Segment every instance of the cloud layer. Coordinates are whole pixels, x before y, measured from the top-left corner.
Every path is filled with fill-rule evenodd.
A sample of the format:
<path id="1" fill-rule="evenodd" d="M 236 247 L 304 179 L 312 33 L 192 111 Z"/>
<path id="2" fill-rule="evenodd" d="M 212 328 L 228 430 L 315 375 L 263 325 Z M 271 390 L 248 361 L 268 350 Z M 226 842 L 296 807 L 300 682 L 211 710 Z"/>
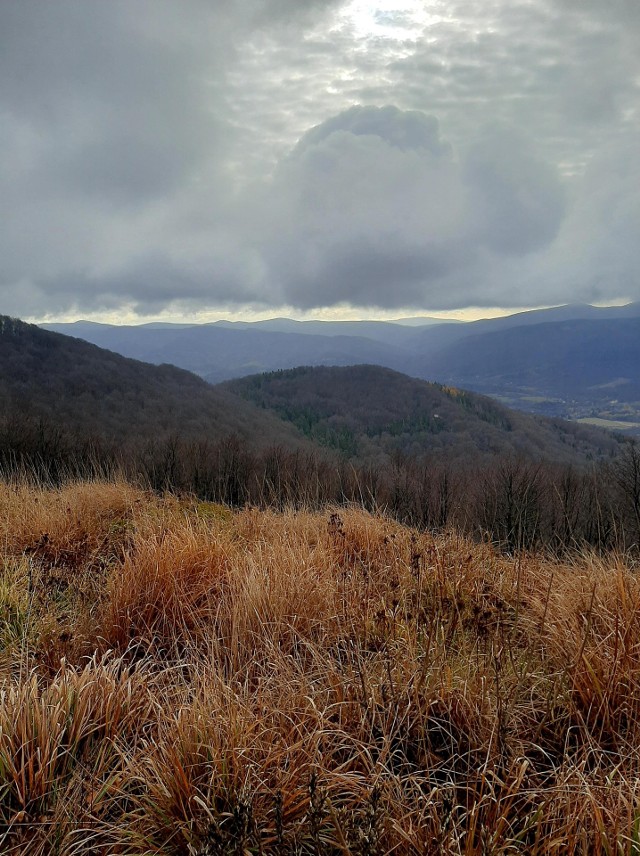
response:
<path id="1" fill-rule="evenodd" d="M 361 307 L 451 309 L 469 305 L 528 305 L 575 300 L 640 299 L 638 131 L 640 12 L 631 0 L 610 3 L 502 0 L 481 9 L 466 0 L 428 4 L 399 0 L 377 4 L 251 0 L 246 2 L 87 0 L 8 0 L 0 5 L 0 311 L 30 317 L 133 309 L 141 315 L 249 306 L 311 308 L 347 304 Z"/>

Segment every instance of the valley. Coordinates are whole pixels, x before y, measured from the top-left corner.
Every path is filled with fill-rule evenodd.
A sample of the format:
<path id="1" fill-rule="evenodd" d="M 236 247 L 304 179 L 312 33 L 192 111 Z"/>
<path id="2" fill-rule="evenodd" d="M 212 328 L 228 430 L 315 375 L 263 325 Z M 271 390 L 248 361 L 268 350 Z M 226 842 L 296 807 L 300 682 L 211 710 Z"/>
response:
<path id="1" fill-rule="evenodd" d="M 617 307 L 600 308 L 584 305 L 560 307 L 465 323 L 434 323 L 432 319 L 412 319 L 412 323 L 374 322 L 301 322 L 285 319 L 248 323 L 219 322 L 203 325 L 145 325 L 137 328 L 85 323 L 47 325 L 50 329 L 83 339 L 126 356 L 156 364 L 171 363 L 200 375 L 211 383 L 304 365 L 348 366 L 366 363 L 383 366 L 416 378 L 472 390 L 495 398 L 507 406 L 542 415 L 573 420 L 603 419 L 611 429 L 637 435 L 640 408 L 640 303 Z"/>
<path id="2" fill-rule="evenodd" d="M 80 340 L 0 316 L 0 847 L 30 856 L 107 856 L 352 853 L 358 856 L 470 854 L 509 853 L 588 855 L 591 840 L 624 854 L 638 775 L 639 679 L 633 653 L 640 643 L 637 619 L 640 451 L 634 442 L 596 426 L 512 410 L 485 395 L 373 365 L 296 367 L 211 384 L 184 369 L 137 361 Z"/>
<path id="3" fill-rule="evenodd" d="M 0 471 L 7 477 L 31 477 L 56 485 L 70 478 L 125 477 L 155 490 L 186 494 L 232 507 L 321 508 L 352 503 L 384 511 L 405 524 L 441 530 L 453 526 L 469 537 L 489 541 L 507 551 L 548 549 L 562 552 L 580 544 L 599 550 L 630 549 L 640 538 L 635 472 L 637 449 L 621 435 L 590 425 L 511 410 L 490 398 L 449 384 L 432 383 L 376 365 L 301 367 L 245 377 L 215 387 L 181 368 L 140 362 L 70 337 L 7 318 L 0 318 Z"/>

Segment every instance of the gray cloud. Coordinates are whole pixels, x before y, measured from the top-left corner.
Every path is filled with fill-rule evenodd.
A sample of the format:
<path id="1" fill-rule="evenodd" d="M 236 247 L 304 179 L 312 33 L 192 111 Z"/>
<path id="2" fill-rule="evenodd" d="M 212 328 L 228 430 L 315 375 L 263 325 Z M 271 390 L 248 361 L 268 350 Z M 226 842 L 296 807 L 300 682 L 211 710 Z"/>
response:
<path id="1" fill-rule="evenodd" d="M 259 227 L 266 238 L 263 253 L 269 266 L 268 280 L 281 282 L 286 301 L 306 308 L 318 305 L 318 298 L 333 304 L 342 301 L 383 306 L 417 304 L 442 305 L 444 286 L 454 273 L 474 277 L 473 266 L 486 255 L 522 255 L 545 246 L 554 238 L 563 216 L 563 193 L 555 170 L 538 160 L 518 135 L 493 129 L 458 159 L 440 135 L 436 118 L 393 108 L 354 107 L 309 131 L 277 171 L 263 203 L 265 213 Z M 446 291 L 448 306 L 454 306 L 460 294 L 449 286 Z"/>
<path id="2" fill-rule="evenodd" d="M 327 120 L 306 133 L 294 150 L 294 155 L 298 157 L 309 149 L 320 144 L 334 133 L 343 132 L 358 136 L 369 136 L 378 137 L 392 147 L 405 151 L 424 149 L 437 156 L 451 153 L 450 146 L 440 140 L 438 122 L 436 118 L 417 111 L 400 111 L 396 106 L 388 105 L 380 108 L 368 108 L 356 106 Z"/>
<path id="3" fill-rule="evenodd" d="M 452 0 L 447 5 L 451 19 L 429 28 L 430 39 L 419 40 L 411 53 L 392 64 L 393 81 L 402 99 L 401 106 L 436 112 L 447 127 L 452 142 L 459 144 L 490 116 L 492 121 L 519 128 L 523 133 L 536 138 L 544 155 L 564 168 L 581 170 L 594 151 L 618 134 L 622 125 L 639 120 L 636 110 L 638 104 L 640 63 L 637 48 L 638 23 L 637 4 L 620 0 L 609 3 L 545 0 L 533 3 L 516 0 L 478 6 L 462 0 Z"/>
<path id="4" fill-rule="evenodd" d="M 179 7 L 164 0 L 132 4 L 117 0 L 111 3 L 69 1 L 24 3 L 10 1 L 0 5 L 0 30 L 3 42 L 0 54 L 0 102 L 4 120 L 14 140 L 10 139 L 8 157 L 20 157 L 25 135 L 31 140 L 31 158 L 22 175 L 39 194 L 57 195 L 63 203 L 140 207 L 165 196 L 196 177 L 203 164 L 223 163 L 228 143 L 223 114 L 211 108 L 211 84 L 222 72 L 230 53 L 225 38 L 231 26 L 222 14 L 215 19 L 205 5 L 191 0 Z M 186 30 L 180 13 L 193 14 L 193 25 Z M 17 195 L 25 191 L 21 183 Z"/>
<path id="5" fill-rule="evenodd" d="M 143 314 L 179 305 L 195 309 L 235 304 L 290 305 L 305 308 L 338 303 L 429 308 L 639 297 L 637 145 L 640 125 L 640 6 L 633 0 L 498 0 L 490 5 L 451 0 L 442 16 L 420 19 L 420 12 L 446 8 L 416 4 L 392 13 L 382 1 L 368 31 L 356 23 L 342 0 L 218 0 L 109 0 L 8 0 L 0 4 L 0 310 L 29 316 L 131 307 Z"/>
<path id="6" fill-rule="evenodd" d="M 219 226 L 236 192 L 231 166 L 236 155 L 236 136 L 224 81 L 245 35 L 270 23 L 294 32 L 312 17 L 326 14 L 331 4 L 251 0 L 241 7 L 231 2 L 144 0 L 139 2 L 88 0 L 33 1 L 0 3 L 0 197 L 4 213 L 0 244 L 0 297 L 19 314 L 38 314 L 48 310 L 112 308 L 117 297 L 144 306 L 199 296 L 202 302 L 224 298 L 227 289 L 239 298 L 247 292 L 241 263 L 230 277 L 216 247 L 229 236 Z M 209 270 L 201 271 L 203 233 L 207 234 Z M 196 244 L 195 258 L 186 259 L 180 248 Z"/>
<path id="7" fill-rule="evenodd" d="M 560 225 L 564 210 L 563 192 L 556 170 L 536 157 L 527 141 L 514 132 L 491 132 L 468 150 L 464 168 L 464 179 L 470 191 L 470 215 L 477 223 L 476 235 L 480 241 L 497 253 L 520 255 L 545 246 L 554 238 Z"/>
<path id="8" fill-rule="evenodd" d="M 640 299 L 640 251 L 638 245 L 640 230 L 640 166 L 637 155 L 640 148 L 640 134 L 630 134 L 603 149 L 591 162 L 583 180 L 576 185 L 571 207 L 556 240 L 549 250 L 539 261 L 539 267 L 529 275 L 550 284 L 557 291 L 566 289 L 586 300 L 602 301 L 610 298 L 612 294 L 631 299 Z"/>

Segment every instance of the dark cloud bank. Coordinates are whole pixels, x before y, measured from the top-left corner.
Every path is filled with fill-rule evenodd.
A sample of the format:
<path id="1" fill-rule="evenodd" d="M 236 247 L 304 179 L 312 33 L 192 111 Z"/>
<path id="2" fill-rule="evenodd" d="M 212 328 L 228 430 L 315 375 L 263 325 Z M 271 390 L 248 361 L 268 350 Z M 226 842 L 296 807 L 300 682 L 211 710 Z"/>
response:
<path id="1" fill-rule="evenodd" d="M 355 37 L 341 3 L 223 2 L 15 0 L 0 3 L 0 298 L 3 312 L 30 317 L 133 308 L 141 314 L 249 305 L 307 309 L 344 303 L 362 307 L 448 309 L 471 305 L 528 305 L 579 300 L 639 299 L 640 193 L 637 39 L 640 29 L 637 5 L 621 1 L 603 9 L 596 3 L 503 3 L 484 33 L 470 3 L 452 2 L 452 16 L 415 35 L 408 46 L 381 36 Z"/>

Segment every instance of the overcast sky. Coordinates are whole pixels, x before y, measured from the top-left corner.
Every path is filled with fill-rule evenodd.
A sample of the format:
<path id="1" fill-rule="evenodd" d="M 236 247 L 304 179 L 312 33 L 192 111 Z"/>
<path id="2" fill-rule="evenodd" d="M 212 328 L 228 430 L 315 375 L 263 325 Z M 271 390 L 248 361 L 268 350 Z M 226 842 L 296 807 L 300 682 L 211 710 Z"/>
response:
<path id="1" fill-rule="evenodd" d="M 388 316 L 479 307 L 525 307 L 577 301 L 602 302 L 640 300 L 640 3 L 636 0 L 396 0 L 383 2 L 296 0 L 0 0 L 0 313 L 35 319 L 92 318 L 115 319 L 245 317 L 286 313 L 321 317 Z"/>

